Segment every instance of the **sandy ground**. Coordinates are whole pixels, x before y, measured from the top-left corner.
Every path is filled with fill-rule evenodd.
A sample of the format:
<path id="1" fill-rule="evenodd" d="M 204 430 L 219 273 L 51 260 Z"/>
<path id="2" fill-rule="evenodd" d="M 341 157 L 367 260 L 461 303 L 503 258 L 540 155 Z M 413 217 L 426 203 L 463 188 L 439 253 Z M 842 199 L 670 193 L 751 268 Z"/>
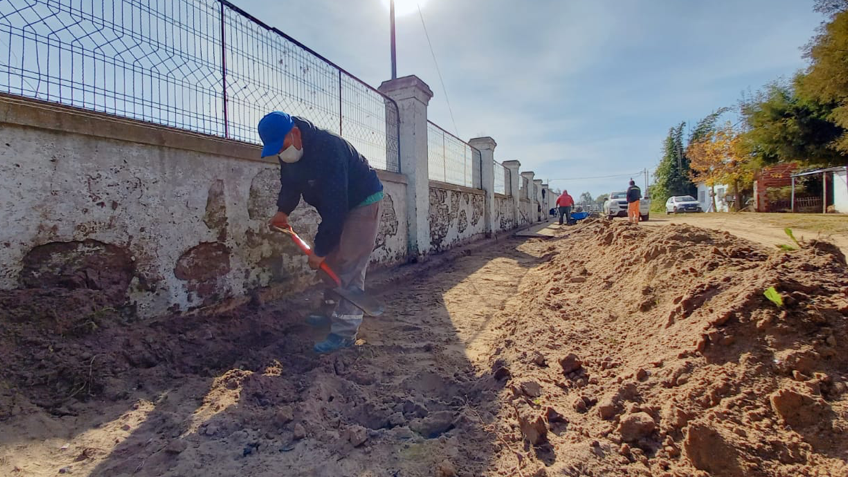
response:
<path id="1" fill-rule="evenodd" d="M 824 216 L 820 215 L 812 216 L 805 214 L 762 214 L 746 213 L 738 214 L 726 213 L 724 214 L 696 214 L 672 216 L 652 215 L 651 220 L 643 225 L 652 226 L 660 226 L 672 224 L 688 224 L 720 231 L 727 231 L 735 235 L 770 247 L 783 244 L 794 245 L 783 229 L 789 226 L 798 240 L 824 239 L 835 243 L 844 253 L 848 255 L 848 216 L 834 215 Z"/>
<path id="2" fill-rule="evenodd" d="M 315 356 L 310 347 L 327 332 L 302 323 L 318 295 L 244 307 L 222 315 L 169 317 L 136 323 L 97 290 L 36 289 L 0 293 L 0 460 L 0 476 L 53 476 L 61 473 L 102 476 L 544 476 L 548 475 L 763 476 L 848 476 L 847 355 L 838 351 L 848 340 L 848 273 L 839 250 L 821 244 L 788 254 L 737 237 L 684 225 L 639 227 L 597 221 L 544 231 L 551 238 L 504 238 L 371 277 L 370 289 L 388 305 L 384 316 L 366 320 L 356 347 L 328 356 Z M 762 296 L 771 285 L 787 300 L 782 309 Z"/>

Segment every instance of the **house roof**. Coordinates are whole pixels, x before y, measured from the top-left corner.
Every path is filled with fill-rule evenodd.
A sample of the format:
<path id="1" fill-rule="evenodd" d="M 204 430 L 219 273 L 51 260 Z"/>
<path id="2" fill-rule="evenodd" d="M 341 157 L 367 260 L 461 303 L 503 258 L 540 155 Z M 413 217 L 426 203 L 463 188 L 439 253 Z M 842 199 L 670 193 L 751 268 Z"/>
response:
<path id="1" fill-rule="evenodd" d="M 848 166 L 837 166 L 835 167 L 825 168 L 807 171 L 799 173 L 795 173 L 790 176 L 792 177 L 797 177 L 818 174 L 848 170 Z"/>

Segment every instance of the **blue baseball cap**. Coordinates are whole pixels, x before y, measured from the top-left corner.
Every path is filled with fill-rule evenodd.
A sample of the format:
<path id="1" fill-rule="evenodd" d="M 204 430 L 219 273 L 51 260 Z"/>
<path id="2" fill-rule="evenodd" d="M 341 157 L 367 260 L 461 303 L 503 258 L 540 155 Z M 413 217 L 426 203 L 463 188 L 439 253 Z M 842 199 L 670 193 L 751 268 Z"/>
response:
<path id="1" fill-rule="evenodd" d="M 261 155 L 262 158 L 272 156 L 278 154 L 282 148 L 286 136 L 294 128 L 294 123 L 290 115 L 283 112 L 275 111 L 268 114 L 261 119 L 258 125 L 258 131 L 261 139 L 264 145 Z"/>

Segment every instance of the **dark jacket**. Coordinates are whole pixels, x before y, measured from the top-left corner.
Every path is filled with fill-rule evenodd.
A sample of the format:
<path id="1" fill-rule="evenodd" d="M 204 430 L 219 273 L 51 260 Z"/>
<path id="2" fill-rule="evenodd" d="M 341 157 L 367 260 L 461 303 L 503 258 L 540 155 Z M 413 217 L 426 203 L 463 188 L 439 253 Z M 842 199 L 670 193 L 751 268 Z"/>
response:
<path id="1" fill-rule="evenodd" d="M 635 186 L 630 186 L 627 190 L 627 202 L 632 203 L 638 201 L 642 198 L 641 191 L 640 187 L 633 185 Z"/>
<path id="2" fill-rule="evenodd" d="M 337 135 L 318 128 L 308 121 L 293 116 L 294 123 L 301 130 L 304 153 L 301 160 L 294 164 L 281 163 L 281 188 L 277 204 L 279 211 L 289 214 L 296 208 L 302 196 L 305 201 L 316 208 L 322 218 L 315 241 L 315 253 L 320 256 L 326 256 L 338 245 L 347 213 L 360 204 L 368 197 L 383 190 L 382 184 L 366 159 L 348 142 Z"/>

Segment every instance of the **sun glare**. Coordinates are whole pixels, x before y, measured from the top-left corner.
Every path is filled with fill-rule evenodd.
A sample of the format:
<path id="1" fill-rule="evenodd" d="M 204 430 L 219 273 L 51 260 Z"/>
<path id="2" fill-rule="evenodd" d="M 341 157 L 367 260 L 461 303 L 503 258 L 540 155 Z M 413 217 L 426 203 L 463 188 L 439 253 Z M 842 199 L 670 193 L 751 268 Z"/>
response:
<path id="1" fill-rule="evenodd" d="M 428 0 L 395 0 L 395 12 L 396 16 L 402 16 L 417 13 L 419 5 L 422 9 L 426 4 Z M 390 4 L 390 0 L 382 0 L 383 5 L 388 9 Z"/>

